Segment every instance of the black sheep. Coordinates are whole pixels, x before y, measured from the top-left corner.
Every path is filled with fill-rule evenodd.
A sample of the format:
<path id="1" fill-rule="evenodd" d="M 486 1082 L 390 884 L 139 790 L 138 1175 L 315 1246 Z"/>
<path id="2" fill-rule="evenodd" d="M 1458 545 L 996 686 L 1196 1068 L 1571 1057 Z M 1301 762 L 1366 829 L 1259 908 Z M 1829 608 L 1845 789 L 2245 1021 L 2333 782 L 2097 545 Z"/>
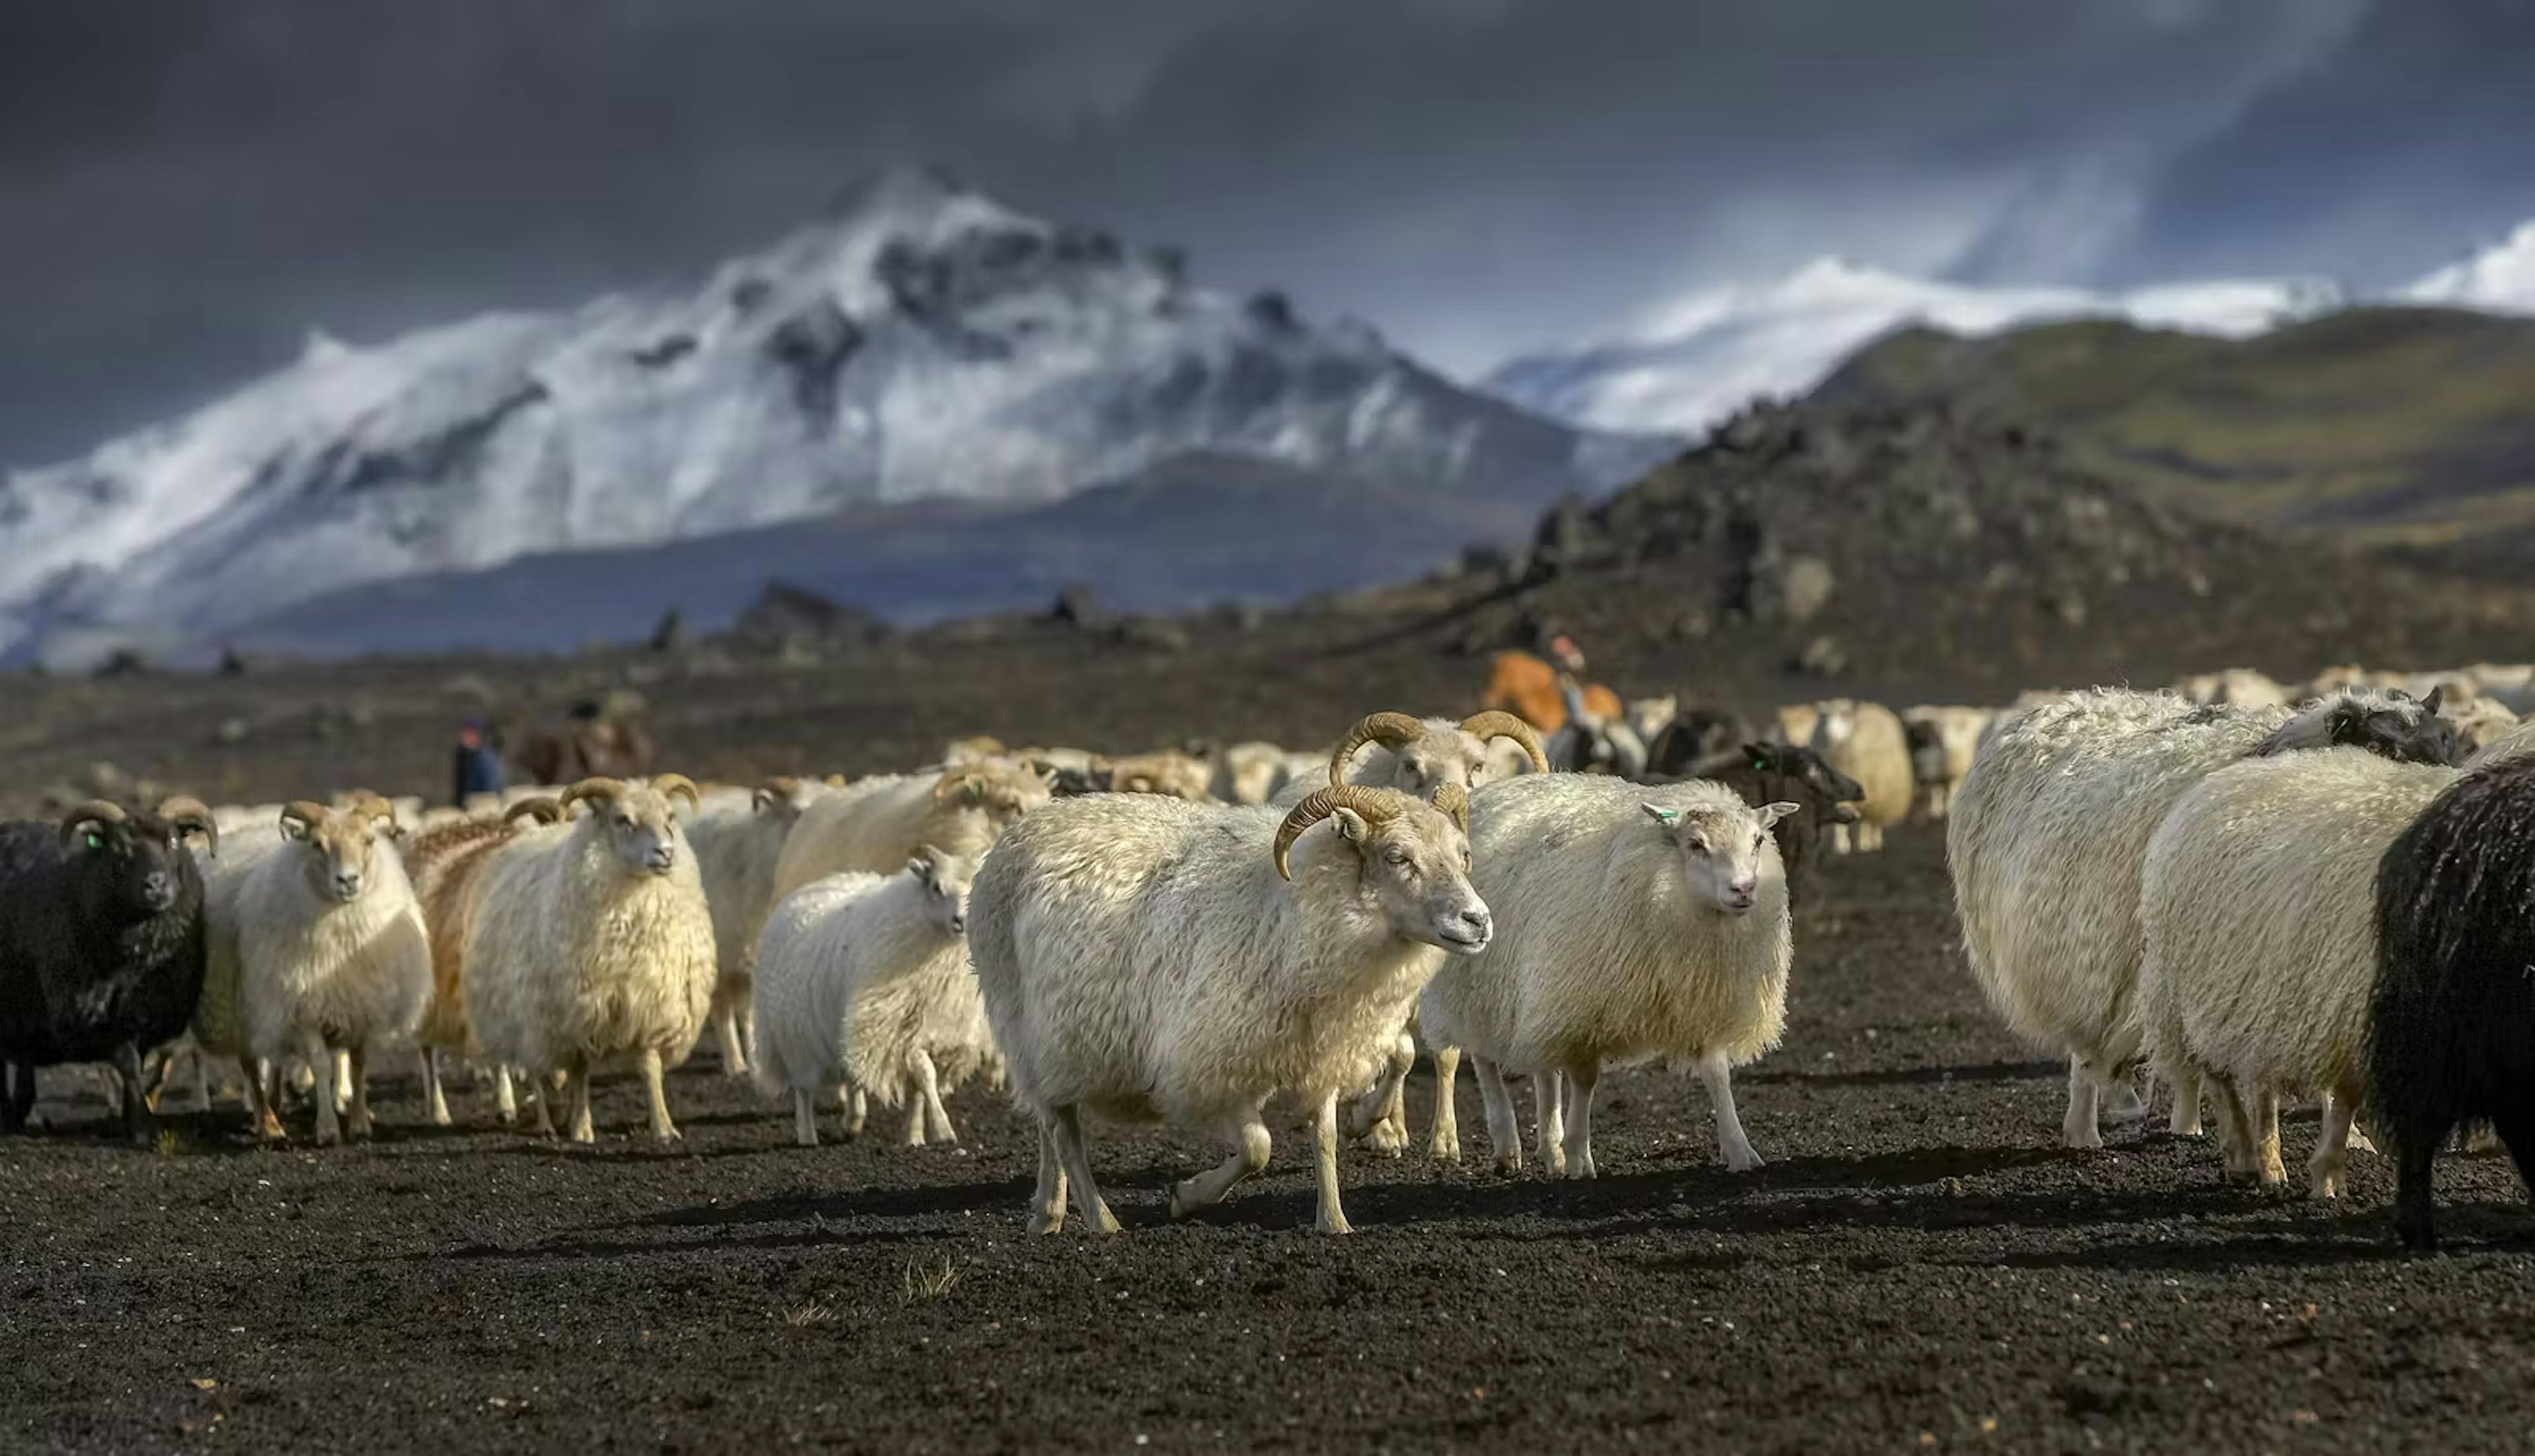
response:
<path id="1" fill-rule="evenodd" d="M 1647 746 L 1645 773 L 1675 778 L 1688 777 L 1693 765 L 1730 752 L 1754 736 L 1748 722 L 1729 710 L 1693 703 L 1682 706 Z"/>
<path id="2" fill-rule="evenodd" d="M 2535 1189 L 2535 761 L 2520 761 L 2466 775 L 2441 795 L 2389 847 L 2380 862 L 2376 894 L 2380 957 L 2369 1045 L 2368 1121 L 2391 1144 L 2397 1160 L 2396 1225 L 2404 1245 L 2418 1249 L 2435 1247 L 2432 1167 L 2445 1134 L 2463 1122 L 2486 1120 L 2493 1123 L 2530 1188 Z"/>
<path id="3" fill-rule="evenodd" d="M 182 836 L 199 831 L 216 848 L 216 832 L 208 810 L 191 799 L 171 799 L 151 815 L 100 801 L 83 802 L 57 822 L 0 822 L 0 1132 L 22 1128 L 34 1100 L 37 1066 L 108 1061 L 121 1077 L 126 1128 L 140 1141 L 153 1130 L 140 1069 L 144 1054 L 182 1033 L 195 1012 L 205 974 L 203 882 Z"/>
<path id="4" fill-rule="evenodd" d="M 1820 846 L 1830 825 L 1856 822 L 1859 813 L 1849 805 L 1864 798 L 1863 788 L 1809 747 L 1753 742 L 1695 763 L 1682 777 L 1706 779 L 1725 784 L 1755 807 L 1771 802 L 1792 802 L 1802 806 L 1798 813 L 1781 818 L 1771 827 L 1783 864 L 1791 908 L 1811 893 L 1813 868 L 1820 858 Z"/>

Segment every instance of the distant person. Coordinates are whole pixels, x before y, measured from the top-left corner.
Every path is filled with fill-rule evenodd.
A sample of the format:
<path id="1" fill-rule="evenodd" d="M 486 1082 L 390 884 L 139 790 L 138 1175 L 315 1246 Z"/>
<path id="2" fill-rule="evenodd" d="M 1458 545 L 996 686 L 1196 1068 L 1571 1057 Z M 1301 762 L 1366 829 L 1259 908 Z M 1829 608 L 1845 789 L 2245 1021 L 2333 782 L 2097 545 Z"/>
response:
<path id="1" fill-rule="evenodd" d="M 500 794 L 506 787 L 499 733 L 487 720 L 471 719 L 461 726 L 454 758 L 454 804 L 463 808 L 473 794 Z"/>
<path id="2" fill-rule="evenodd" d="M 536 783 L 545 784 L 568 782 L 590 776 L 637 777 L 649 773 L 653 750 L 649 736 L 639 721 L 640 699 L 628 695 L 612 695 L 609 702 L 587 698 L 575 701 L 568 710 L 562 733 L 540 732 L 531 736 L 520 755 L 521 765 Z"/>

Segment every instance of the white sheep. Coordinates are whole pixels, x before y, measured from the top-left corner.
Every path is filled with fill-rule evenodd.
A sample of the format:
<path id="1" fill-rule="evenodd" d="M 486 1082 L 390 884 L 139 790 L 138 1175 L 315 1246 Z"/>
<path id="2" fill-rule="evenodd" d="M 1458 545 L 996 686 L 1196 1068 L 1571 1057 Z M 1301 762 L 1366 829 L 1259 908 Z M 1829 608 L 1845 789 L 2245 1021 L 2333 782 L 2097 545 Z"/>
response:
<path id="1" fill-rule="evenodd" d="M 1520 1168 L 1519 1136 L 1503 1072 L 1528 1072 L 1533 1079 L 1542 1164 L 1548 1172 L 1591 1179 L 1590 1105 L 1602 1069 L 1659 1059 L 1696 1067 L 1714 1103 L 1721 1158 L 1737 1172 L 1758 1166 L 1732 1100 L 1730 1070 L 1777 1045 L 1792 950 L 1784 876 L 1769 825 L 1799 806 L 1776 802 L 1754 809 L 1724 785 L 1700 780 L 1646 788 L 1598 776 L 1556 773 L 1494 784 L 1472 801 L 1472 882 L 1507 927 L 1485 951 L 1435 976 L 1420 1001 L 1420 1021 L 1446 1090 L 1460 1053 L 1470 1054 L 1484 1098 L 1495 1158 L 1507 1172 Z M 1439 1091 L 1432 1151 L 1457 1161 L 1460 1141 L 1448 1091 Z"/>
<path id="2" fill-rule="evenodd" d="M 1934 778 L 1913 774 L 1927 791 L 1926 804 L 1930 819 L 1944 820 L 1994 715 L 1987 709 L 1967 706 L 1922 705 L 1909 708 L 1900 715 L 1905 725 L 1922 725 L 1934 741 L 1939 757 L 1938 773 Z"/>
<path id="3" fill-rule="evenodd" d="M 1835 853 L 1880 851 L 1885 828 L 1906 819 L 1916 792 L 1906 734 L 1899 718 L 1883 704 L 1837 698 L 1818 704 L 1811 745 L 1832 767 L 1856 781 L 1865 791 L 1855 825 L 1832 825 L 1832 846 Z"/>
<path id="4" fill-rule="evenodd" d="M 1288 754 L 1275 744 L 1260 741 L 1246 741 L 1227 746 L 1214 755 L 1208 793 L 1216 802 L 1254 805 L 1266 803 L 1281 784 Z"/>
<path id="5" fill-rule="evenodd" d="M 1360 720 L 1337 745 L 1327 762 L 1327 783 L 1390 788 L 1430 800 L 1436 787 L 1449 784 L 1468 792 L 1503 775 L 1503 766 L 1490 750 L 1501 739 L 1519 751 L 1531 772 L 1548 771 L 1542 741 L 1529 724 L 1510 712 L 1488 709 L 1456 722 L 1444 716 L 1421 719 L 1396 711 L 1376 712 Z M 1286 785 L 1275 798 L 1288 809 L 1321 784 L 1299 779 Z"/>
<path id="6" fill-rule="evenodd" d="M 778 858 L 772 893 L 776 901 L 815 880 L 841 872 L 895 874 L 919 846 L 931 845 L 953 855 L 981 855 L 1012 822 L 1050 800 L 1047 781 L 1037 770 L 1015 759 L 991 758 L 969 761 L 934 774 L 874 776 L 818 799 L 803 810 Z"/>
<path id="7" fill-rule="evenodd" d="M 1092 1176 L 1082 1115 L 1215 1129 L 1236 1149 L 1221 1166 L 1175 1184 L 1168 1203 L 1173 1217 L 1215 1202 L 1270 1157 L 1265 1110 L 1278 1096 L 1314 1110 L 1319 1229 L 1347 1233 L 1336 1178 L 1338 1094 L 1362 1087 L 1444 954 L 1482 951 L 1493 932 L 1487 907 L 1469 884 L 1464 795 L 1447 786 L 1432 806 L 1397 791 L 1347 785 L 1320 789 L 1280 819 L 1271 809 L 1200 806 L 1149 796 L 1091 796 L 1064 801 L 1020 821 L 986 857 L 971 897 L 969 940 L 981 991 L 1017 1102 L 1040 1121 L 1040 1163 L 1029 1227 L 1044 1234 L 1062 1226 L 1069 1178 L 1084 1222 L 1104 1234 L 1118 1229 Z"/>
<path id="8" fill-rule="evenodd" d="M 524 833 L 523 819 L 551 824 L 564 817 L 562 807 L 551 797 L 533 797 L 426 830 L 406 844 L 402 858 L 421 911 L 431 952 L 433 987 L 431 1001 L 416 1035 L 427 1115 L 434 1126 L 452 1123 L 444 1090 L 443 1054 L 477 1055 L 466 1013 L 464 961 L 472 878 L 495 850 Z M 498 1120 L 507 1126 L 517 1121 L 516 1099 L 508 1067 L 494 1067 Z"/>
<path id="9" fill-rule="evenodd" d="M 724 1075 L 746 1075 L 752 1047 L 750 987 L 759 936 L 773 905 L 776 869 L 786 840 L 808 805 L 832 791 L 831 784 L 779 774 L 754 790 L 705 796 L 686 833 L 696 855 L 712 919 L 718 968 L 712 1010 Z"/>
<path id="10" fill-rule="evenodd" d="M 2214 1089 L 2225 1116 L 2229 1172 L 2270 1183 L 2283 1182 L 2276 1108 L 2282 1094 L 2324 1097 L 2324 1125 L 2309 1165 L 2311 1192 L 2319 1199 L 2338 1194 L 2355 1111 L 2365 1092 L 2368 1027 L 2379 963 L 2375 887 L 2380 862 L 2402 831 L 2462 773 L 2535 752 L 2535 728 L 2521 728 L 2471 757 L 2463 767 L 2394 761 L 2352 746 L 2239 761 L 2215 770 L 2182 797 L 2148 843 L 2140 898 L 2142 944 L 2137 1012 L 2150 1062 L 2174 1084 Z"/>
<path id="11" fill-rule="evenodd" d="M 302 1058 L 316 1073 L 316 1142 L 328 1146 L 343 1135 L 366 1137 L 372 1129 L 365 1085 L 369 1055 L 412 1041 L 432 994 L 432 967 L 420 911 L 395 845 L 387 838 L 395 811 L 373 796 L 338 810 L 303 800 L 286 806 L 278 818 L 279 844 L 256 858 L 209 908 L 208 935 L 234 944 L 239 972 L 238 994 L 247 1055 L 277 1063 Z M 338 1123 L 338 1079 L 348 1071 L 348 1122 Z"/>
<path id="12" fill-rule="evenodd" d="M 665 1142 L 679 1139 L 662 1092 L 663 1069 L 684 1060 L 704 1029 L 717 976 L 711 921 L 696 861 L 673 811 L 672 796 L 697 797 L 691 781 L 670 773 L 648 781 L 585 778 L 561 795 L 562 806 L 588 805 L 579 820 L 534 829 L 499 846 L 474 872 L 464 891 L 463 966 L 466 1015 L 475 1042 L 492 1061 L 536 1075 L 564 1073 L 556 1095 L 570 1107 L 568 1136 L 585 1144 L 594 1140 L 589 1112 L 589 1074 L 611 1059 L 633 1057 L 645 1080 L 653 1137 Z M 547 1098 L 538 1099 L 539 1130 L 551 1132 Z"/>
<path id="13" fill-rule="evenodd" d="M 2034 1043 L 2066 1052 L 2071 1061 L 2069 1103 L 2062 1133 L 2070 1147 L 2099 1148 L 2098 1094 L 2136 1062 L 2142 1037 L 2134 1014 L 2139 956 L 2139 876 L 2149 839 L 2178 800 L 2208 773 L 2238 759 L 2351 742 L 2399 758 L 2445 762 L 2453 754 L 2453 732 L 2429 703 L 2349 689 L 2297 710 L 2194 704 L 2176 695 L 2095 690 L 2071 694 L 2021 712 L 1990 737 L 1961 787 L 1948 823 L 1948 853 L 1967 959 L 1988 1001 L 2013 1031 Z M 2197 1130 L 2197 1089 L 2177 1087 L 2175 1130 Z"/>
<path id="14" fill-rule="evenodd" d="M 770 1095 L 791 1094 L 797 1143 L 816 1146 L 815 1098 L 829 1086 L 855 1089 L 889 1106 L 906 1103 L 905 1143 L 958 1141 L 941 1095 L 986 1064 L 993 1050 L 962 934 L 974 860 L 925 847 L 897 876 L 881 877 L 851 872 L 824 878 L 784 898 L 769 918 L 758 953 L 754 992 L 759 1031 L 758 1084 Z"/>

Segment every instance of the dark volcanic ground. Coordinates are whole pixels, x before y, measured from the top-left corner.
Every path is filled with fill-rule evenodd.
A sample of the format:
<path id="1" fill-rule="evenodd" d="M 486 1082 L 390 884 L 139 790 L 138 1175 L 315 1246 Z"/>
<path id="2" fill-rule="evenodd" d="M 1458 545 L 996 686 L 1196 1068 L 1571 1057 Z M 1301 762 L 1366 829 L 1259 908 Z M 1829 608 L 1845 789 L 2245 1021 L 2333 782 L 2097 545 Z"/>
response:
<path id="1" fill-rule="evenodd" d="M 2524 1449 L 2535 1357 L 2535 1227 L 2504 1160 L 2448 1160 L 2441 1173 L 2449 1254 L 2413 1260 L 2390 1250 L 2383 1160 L 2358 1157 L 2348 1214 L 2223 1187 L 2208 1146 L 2132 1129 L 2092 1156 L 2057 1149 L 2060 1074 L 1995 1029 L 1954 951 L 1938 833 L 1898 830 L 1886 855 L 1831 866 L 1829 902 L 1803 920 L 1788 1043 L 1740 1078 L 1742 1112 L 1766 1169 L 1727 1176 L 1694 1082 L 1651 1071 L 1607 1080 L 1593 1185 L 1489 1175 L 1475 1087 L 1458 1088 L 1469 1164 L 1347 1158 L 1350 1240 L 1315 1236 L 1302 1133 L 1282 1128 L 1273 1171 L 1193 1225 L 1162 1220 L 1163 1186 L 1219 1151 L 1192 1139 L 1104 1130 L 1094 1148 L 1127 1234 L 1029 1241 L 1021 1228 L 1032 1142 L 993 1097 L 961 1094 L 964 1150 L 789 1145 L 788 1120 L 700 1062 L 673 1081 L 688 1151 L 653 1152 L 629 1079 L 602 1087 L 599 1149 L 570 1153 L 501 1130 L 422 1128 L 407 1081 L 386 1086 L 380 1142 L 344 1152 L 245 1147 L 235 1114 L 179 1118 L 156 1152 L 118 1145 L 86 1082 L 47 1073 L 49 1134 L 0 1144 L 0 1450 L 759 1448 L 789 1442 L 861 1449 L 1725 1447 L 1735 1449 Z M 1422 1070 L 1409 1098 L 1421 1141 L 1431 1087 Z M 2315 1131 L 2311 1113 L 2290 1125 L 2292 1169 Z"/>

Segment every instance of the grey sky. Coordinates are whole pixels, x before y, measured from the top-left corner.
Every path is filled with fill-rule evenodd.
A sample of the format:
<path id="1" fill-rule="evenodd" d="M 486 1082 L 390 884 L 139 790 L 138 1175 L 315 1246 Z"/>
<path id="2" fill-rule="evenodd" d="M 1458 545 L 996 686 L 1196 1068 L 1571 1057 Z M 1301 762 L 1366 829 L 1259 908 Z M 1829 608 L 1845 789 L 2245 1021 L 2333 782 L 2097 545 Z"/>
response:
<path id="1" fill-rule="evenodd" d="M 1476 371 L 1524 346 L 1573 341 L 1685 286 L 1774 274 L 1819 252 L 1964 277 L 2115 282 L 2212 271 L 2329 272 L 2369 284 L 2426 270 L 2535 211 L 2535 4 L 2517 0 L 90 0 L 7 7 L 0 33 L 0 462 L 56 458 L 290 358 L 312 325 L 360 340 L 487 307 L 566 304 L 606 288 L 667 279 L 773 238 L 876 164 L 935 160 L 1022 209 L 1191 248 L 1199 276 L 1230 287 L 1284 286 L 1310 314 L 1356 313 L 1450 370 Z"/>

